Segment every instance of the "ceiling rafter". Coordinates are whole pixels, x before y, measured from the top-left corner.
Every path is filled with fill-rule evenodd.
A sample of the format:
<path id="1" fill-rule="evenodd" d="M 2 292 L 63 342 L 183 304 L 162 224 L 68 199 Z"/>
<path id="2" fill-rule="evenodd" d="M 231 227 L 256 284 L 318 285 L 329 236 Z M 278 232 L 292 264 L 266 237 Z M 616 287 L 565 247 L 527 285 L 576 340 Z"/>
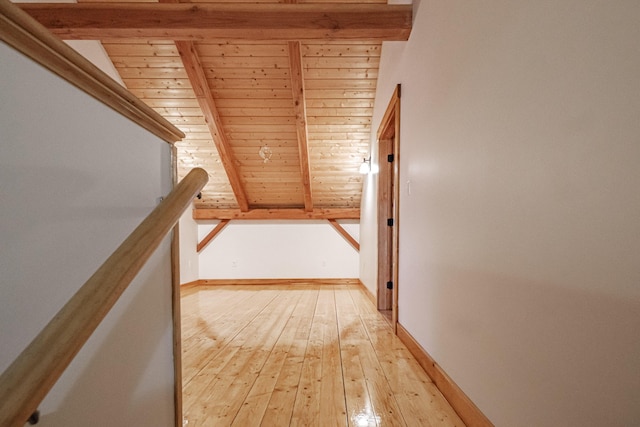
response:
<path id="1" fill-rule="evenodd" d="M 227 219 L 223 219 L 207 234 L 197 246 L 197 252 L 201 252 L 219 233 L 223 230 L 230 221 Z"/>
<path id="2" fill-rule="evenodd" d="M 294 110 L 296 119 L 296 129 L 299 152 L 301 173 L 303 186 L 305 210 L 309 212 L 313 210 L 313 204 L 310 174 L 310 166 L 308 144 L 308 135 L 303 71 L 302 62 L 302 55 L 299 41 L 288 41 L 290 70 L 291 78 Z"/>
<path id="3" fill-rule="evenodd" d="M 61 22 L 56 15 L 73 22 L 72 36 L 58 35 L 69 39 L 86 37 L 80 34 L 86 30 L 100 35 L 87 38 L 107 39 L 106 48 L 134 89 L 154 107 L 160 107 L 189 134 L 183 145 L 191 161 L 182 163 L 182 169 L 202 162 L 216 168 L 214 173 L 224 190 L 210 188 L 206 201 L 197 202 L 194 216 L 203 219 L 359 219 L 359 175 L 352 174 L 351 149 L 358 150 L 367 133 L 371 106 L 360 105 L 373 99 L 380 49 L 380 40 L 406 40 L 411 29 L 411 7 L 367 4 L 295 4 L 297 0 L 280 0 L 290 4 L 257 4 L 182 3 L 178 0 L 159 0 L 161 4 L 100 3 L 85 9 L 83 5 L 26 5 L 24 9 L 41 10 L 42 19 Z M 287 145 L 277 157 L 286 165 L 269 175 L 263 173 L 263 166 L 249 156 L 258 140 L 264 143 L 272 142 L 280 124 L 286 124 Z M 109 33 L 125 28 L 115 22 L 122 17 L 144 26 L 114 37 Z M 213 150 L 220 152 L 220 164 L 211 164 Z M 220 132 L 225 132 L 226 150 L 218 145 Z M 198 108 L 206 96 L 210 97 L 209 107 Z M 386 25 L 402 15 L 403 23 Z M 257 27 L 244 27 L 246 18 Z M 241 15 L 244 21 L 235 21 L 229 17 Z M 217 18 L 226 21 L 218 25 L 211 25 Z M 321 19 L 310 18 L 314 13 L 323 15 Z M 263 56 L 272 66 L 265 69 Z M 223 167 L 231 186 L 220 172 Z M 387 31 L 396 31 L 396 36 L 389 37 Z M 222 36 L 208 38 L 216 32 Z M 155 30 L 157 37 L 148 36 Z M 254 79 L 257 69 L 260 78 Z M 388 13 L 383 20 L 380 13 Z"/>
<path id="4" fill-rule="evenodd" d="M 163 40 L 196 40 L 211 39 L 262 40 L 337 40 L 341 39 L 358 40 L 408 40 L 412 25 L 412 5 L 326 3 L 328 4 L 292 4 L 270 3 L 247 4 L 237 3 L 79 3 L 24 4 L 19 6 L 55 34 L 65 39 L 82 39 L 129 38 Z"/>
<path id="5" fill-rule="evenodd" d="M 360 250 L 360 244 L 342 227 L 343 226 L 336 221 L 338 220 L 332 219 L 328 219 L 329 222 L 339 234 L 341 234 L 344 239 L 350 244 L 354 247 L 355 250 L 359 252 Z"/>
<path id="6" fill-rule="evenodd" d="M 296 118 L 296 131 L 304 196 L 305 211 L 310 212 L 313 210 L 313 202 L 311 186 L 310 169 L 310 163 L 308 145 L 308 134 L 305 93 L 304 86 L 304 71 L 302 65 L 302 55 L 300 41 L 288 41 L 288 49 L 292 92 L 295 118 Z M 291 4 L 297 4 L 298 0 L 285 0 L 284 3 Z"/>
<path id="7" fill-rule="evenodd" d="M 211 133 L 237 202 L 241 211 L 249 211 L 249 206 L 247 196 L 238 172 L 236 160 L 229 141 L 223 129 L 222 122 L 199 57 L 195 49 L 195 43 L 187 41 L 176 41 L 175 43 L 179 54 L 181 58 L 199 104 L 205 118 L 206 123 Z"/>
<path id="8" fill-rule="evenodd" d="M 231 209 L 211 209 L 202 208 L 193 210 L 193 218 L 196 220 L 213 220 L 232 219 L 255 220 L 292 220 L 327 219 L 360 219 L 360 208 L 338 208 L 318 209 L 308 212 L 303 209 L 288 208 L 284 209 L 252 209 L 247 212 Z"/>

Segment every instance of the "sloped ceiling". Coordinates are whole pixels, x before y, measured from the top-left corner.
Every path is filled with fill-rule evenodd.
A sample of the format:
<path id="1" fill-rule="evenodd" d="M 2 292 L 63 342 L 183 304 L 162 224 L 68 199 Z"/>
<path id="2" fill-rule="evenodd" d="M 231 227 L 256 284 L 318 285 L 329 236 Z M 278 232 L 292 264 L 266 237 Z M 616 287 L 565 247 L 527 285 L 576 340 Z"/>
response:
<path id="1" fill-rule="evenodd" d="M 208 170 L 210 180 L 196 205 L 195 217 L 201 219 L 238 218 L 358 218 L 363 180 L 358 167 L 368 155 L 372 114 L 382 40 L 406 40 L 410 31 L 411 8 L 368 3 L 325 3 L 286 5 L 271 3 L 200 3 L 193 5 L 134 3 L 130 11 L 123 3 L 86 2 L 81 5 L 23 5 L 24 9 L 63 39 L 100 39 L 127 88 L 184 132 L 186 137 L 176 144 L 179 178 L 195 166 Z M 296 15 L 301 9 L 310 15 Z M 137 7 L 147 7 L 140 14 Z"/>

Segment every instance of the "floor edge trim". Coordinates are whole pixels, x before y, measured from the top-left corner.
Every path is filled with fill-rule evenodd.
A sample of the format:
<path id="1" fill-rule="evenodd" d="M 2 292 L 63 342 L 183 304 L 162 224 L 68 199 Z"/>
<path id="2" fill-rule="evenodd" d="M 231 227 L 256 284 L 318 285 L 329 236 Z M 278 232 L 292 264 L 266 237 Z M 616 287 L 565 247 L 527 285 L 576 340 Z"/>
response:
<path id="1" fill-rule="evenodd" d="M 405 345 L 437 387 L 445 398 L 467 426 L 494 427 L 491 422 L 441 367 L 404 327 L 398 321 L 397 328 L 397 335 Z"/>

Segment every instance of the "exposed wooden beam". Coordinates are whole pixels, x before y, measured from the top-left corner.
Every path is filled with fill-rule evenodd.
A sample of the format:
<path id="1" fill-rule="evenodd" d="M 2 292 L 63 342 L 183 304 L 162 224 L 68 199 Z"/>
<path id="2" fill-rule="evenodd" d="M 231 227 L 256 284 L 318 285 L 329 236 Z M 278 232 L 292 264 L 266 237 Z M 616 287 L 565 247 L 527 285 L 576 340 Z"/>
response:
<path id="1" fill-rule="evenodd" d="M 288 41 L 290 71 L 291 77 L 293 101 L 296 120 L 296 127 L 300 164 L 304 195 L 305 210 L 309 212 L 313 210 L 313 204 L 311 187 L 308 142 L 308 135 L 306 111 L 306 104 L 304 86 L 304 81 L 301 50 L 299 41 Z"/>
<path id="2" fill-rule="evenodd" d="M 313 200 L 311 186 L 308 141 L 308 135 L 305 92 L 304 85 L 304 71 L 302 65 L 302 53 L 299 41 L 288 41 L 290 73 L 292 86 L 292 93 L 294 108 L 294 113 L 296 117 L 296 129 L 301 175 L 303 187 L 305 210 L 310 213 L 313 209 Z M 284 3 L 291 4 L 297 4 L 298 0 L 284 0 Z"/>
<path id="3" fill-rule="evenodd" d="M 216 236 L 218 234 L 223 230 L 230 221 L 227 219 L 223 219 L 204 237 L 202 241 L 198 243 L 197 248 L 197 252 L 201 252 Z"/>
<path id="4" fill-rule="evenodd" d="M 348 243 L 350 243 L 359 253 L 360 249 L 360 245 L 335 219 L 328 219 L 329 223 L 333 226 L 336 231 L 342 235 Z"/>
<path id="5" fill-rule="evenodd" d="M 248 211 L 249 207 L 247 197 L 237 169 L 236 160 L 227 137 L 223 129 L 221 119 L 199 57 L 197 53 L 193 42 L 185 41 L 176 41 L 176 46 L 197 99 L 219 154 L 220 158 L 241 211 Z"/>
<path id="6" fill-rule="evenodd" d="M 262 40 L 335 40 L 342 39 L 380 41 L 385 40 L 408 40 L 412 25 L 412 5 L 326 3 L 322 4 L 236 3 L 199 3 L 195 4 L 177 3 L 57 3 L 53 4 L 21 4 L 20 6 L 54 33 L 64 39 L 139 38 L 161 40 L 243 39 Z"/>
<path id="7" fill-rule="evenodd" d="M 233 219 L 256 220 L 302 220 L 325 219 L 360 219 L 360 209 L 356 208 L 334 208 L 332 209 L 318 209 L 308 212 L 303 209 L 253 209 L 247 212 L 242 212 L 238 210 L 228 209 L 194 209 L 193 214 L 193 219 L 198 220 Z"/>

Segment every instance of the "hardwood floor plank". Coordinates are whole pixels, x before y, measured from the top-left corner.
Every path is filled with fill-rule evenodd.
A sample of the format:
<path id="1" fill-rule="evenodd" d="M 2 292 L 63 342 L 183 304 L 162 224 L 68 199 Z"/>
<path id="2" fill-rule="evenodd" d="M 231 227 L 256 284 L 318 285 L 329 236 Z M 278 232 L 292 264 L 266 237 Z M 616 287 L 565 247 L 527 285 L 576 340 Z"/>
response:
<path id="1" fill-rule="evenodd" d="M 345 396 L 348 418 L 348 425 L 355 427 L 374 427 L 379 425 L 379 419 L 374 412 L 359 352 L 360 347 L 367 344 L 365 340 L 367 336 L 348 289 L 336 290 L 335 296 L 338 321 L 345 390 Z"/>
<path id="2" fill-rule="evenodd" d="M 310 333 L 318 295 L 318 287 L 312 290 L 306 291 L 299 305 L 301 312 L 294 312 L 293 321 L 297 326 L 292 343 L 280 374 L 275 385 L 261 424 L 265 426 L 284 426 L 289 425 L 292 415 L 297 392 Z"/>
<path id="3" fill-rule="evenodd" d="M 215 331 L 208 331 L 216 338 L 216 342 L 211 342 L 209 346 L 199 347 L 199 353 L 194 356 L 195 364 L 193 368 L 187 365 L 183 365 L 183 371 L 186 372 L 185 378 L 192 377 L 183 386 L 184 413 L 189 413 L 192 406 L 199 406 L 198 402 L 206 401 L 205 410 L 212 389 L 219 373 L 233 361 L 244 343 L 248 334 L 256 333 L 254 322 L 258 316 L 277 295 L 277 290 L 264 290 L 256 293 L 256 297 L 249 299 L 250 305 L 243 306 L 245 314 L 241 317 L 230 315 L 224 319 Z M 197 374 L 192 374 L 193 370 Z"/>
<path id="4" fill-rule="evenodd" d="M 182 294 L 183 324 L 183 395 L 185 416 L 189 427 L 212 426 L 396 426 L 464 426 L 461 421 L 411 354 L 393 332 L 388 323 L 377 311 L 360 287 L 355 285 L 313 285 L 288 282 L 281 285 L 242 285 L 189 287 Z"/>
<path id="5" fill-rule="evenodd" d="M 371 344 L 374 349 L 376 356 L 407 425 L 434 426 L 448 425 L 457 426 L 464 425 L 458 416 L 405 346 L 393 332 L 386 319 L 375 316 L 365 315 L 362 319 Z M 427 398 L 430 405 L 423 404 Z"/>
<path id="6" fill-rule="evenodd" d="M 222 306 L 222 300 L 209 308 L 210 312 L 205 313 L 198 325 L 198 331 L 191 340 L 186 342 L 183 348 L 183 381 L 188 385 L 194 377 L 200 373 L 210 361 L 218 357 L 218 352 L 243 329 L 247 326 L 247 321 L 257 315 L 275 296 L 274 290 L 261 293 L 256 293 L 248 291 L 236 295 L 237 301 Z M 238 318 L 234 313 L 241 309 L 244 313 L 242 318 Z"/>
<path id="7" fill-rule="evenodd" d="M 211 385 L 212 392 L 208 398 L 208 402 L 215 402 L 209 406 L 208 419 L 213 426 L 223 426 L 230 425 L 238 413 L 265 366 L 269 356 L 271 355 L 286 323 L 289 319 L 299 297 L 290 292 L 283 292 L 274 300 L 273 304 L 259 316 L 255 320 L 256 330 L 249 335 L 231 363 L 222 370 L 218 377 L 218 381 Z"/>
<path id="8" fill-rule="evenodd" d="M 232 304 L 243 304 L 245 299 L 257 296 L 251 293 L 245 293 L 239 300 L 237 292 L 221 289 L 217 294 L 216 299 L 205 298 L 201 298 L 202 294 L 196 293 L 182 299 L 182 307 L 188 307 L 189 311 L 182 316 L 183 341 L 195 341 L 190 338 L 201 339 L 203 334 L 209 325 L 215 325 L 223 316 L 227 316 L 232 313 Z"/>
<path id="9" fill-rule="evenodd" d="M 299 382 L 290 425 L 309 426 L 320 426 L 320 401 L 317 396 L 320 396 L 322 372 L 322 349 L 324 342 L 324 329 L 315 312 L 313 319 L 303 362 L 302 370 Z M 320 304 L 320 292 L 315 309 L 317 311 Z"/>
<path id="10" fill-rule="evenodd" d="M 378 426 L 378 419 L 372 407 L 371 400 L 358 350 L 359 343 L 354 342 L 349 344 L 341 344 L 341 355 L 342 359 L 345 388 L 345 397 L 347 409 L 347 420 L 349 426 L 358 427 L 364 426 L 373 427 Z"/>
<path id="11" fill-rule="evenodd" d="M 295 293 L 298 298 L 297 302 L 272 351 L 266 361 L 255 382 L 236 417 L 233 421 L 232 425 L 237 426 L 247 426 L 263 418 L 267 409 L 274 390 L 290 353 L 295 342 L 294 339 L 298 331 L 298 320 L 310 309 L 303 298 L 304 292 L 293 290 L 289 292 Z"/>
<path id="12" fill-rule="evenodd" d="M 323 338 L 320 397 L 320 410 L 323 426 L 344 426 L 346 422 L 345 388 L 344 386 L 340 348 L 334 293 L 334 289 L 321 289 L 316 314 L 321 320 L 323 328 Z"/>
<path id="13" fill-rule="evenodd" d="M 356 347 L 358 352 L 370 397 L 372 410 L 379 425 L 384 426 L 407 426 L 405 422 L 393 391 L 386 379 L 384 372 L 377 359 L 373 348 L 369 342 L 363 340 L 362 344 Z"/>

